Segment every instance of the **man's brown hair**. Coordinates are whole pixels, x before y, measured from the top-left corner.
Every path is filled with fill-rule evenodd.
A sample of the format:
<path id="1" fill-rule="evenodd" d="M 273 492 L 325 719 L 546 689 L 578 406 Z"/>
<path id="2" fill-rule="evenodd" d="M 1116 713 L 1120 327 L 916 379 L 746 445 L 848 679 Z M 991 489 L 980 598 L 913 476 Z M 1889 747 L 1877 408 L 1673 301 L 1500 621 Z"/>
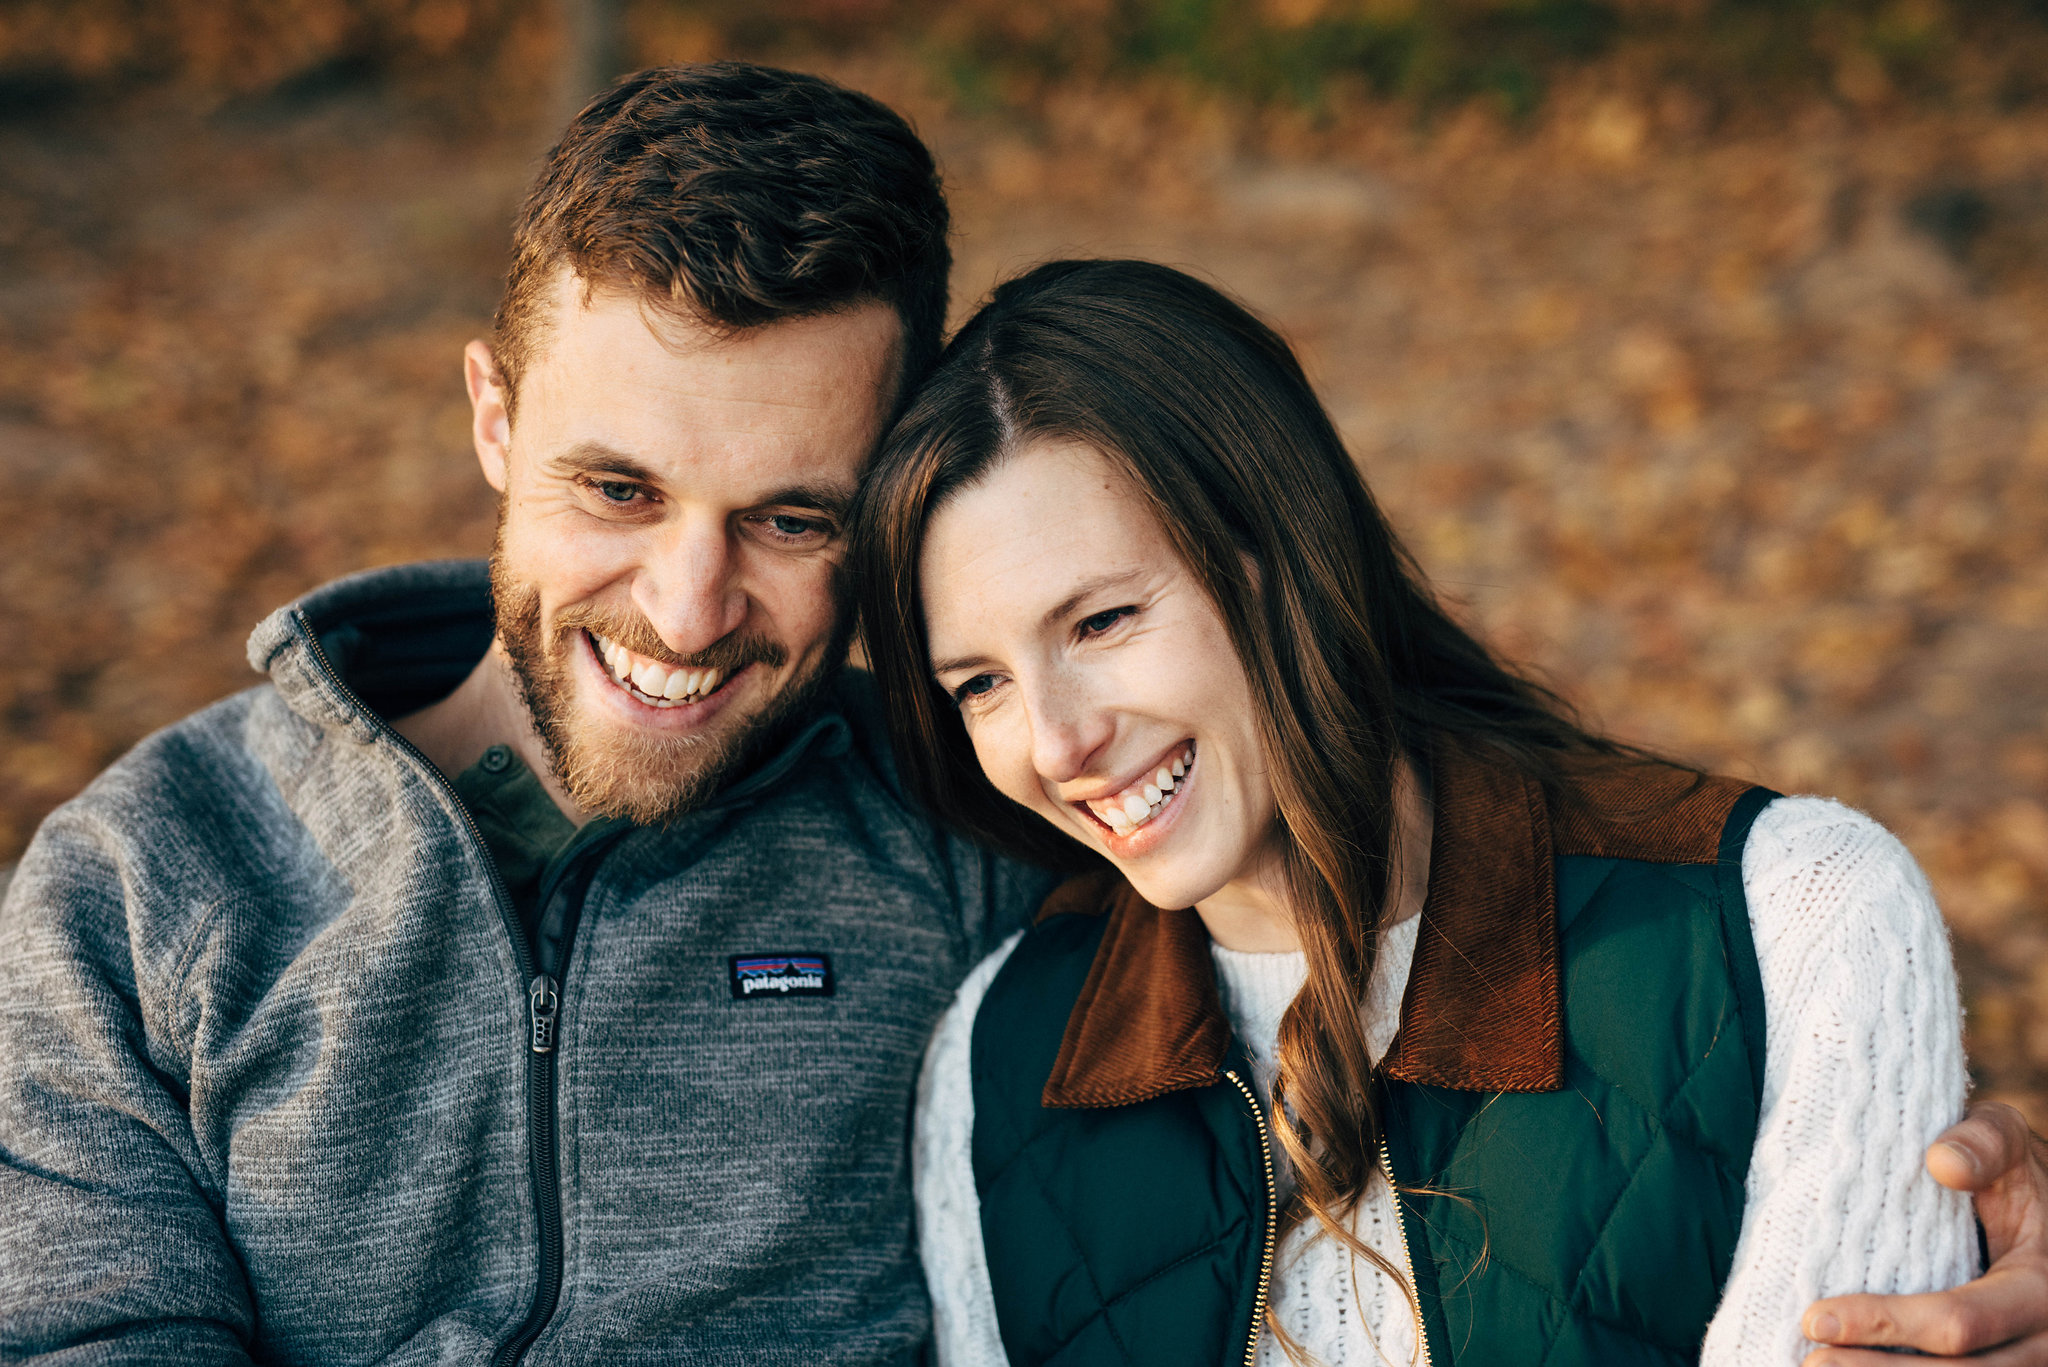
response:
<path id="1" fill-rule="evenodd" d="M 905 121 L 881 102 L 812 75 L 741 63 L 725 62 L 649 69 L 622 79 L 580 111 L 547 157 L 515 223 L 513 260 L 495 322 L 494 356 L 510 407 L 524 372 L 545 343 L 551 289 L 565 266 L 589 289 L 621 289 L 675 315 L 723 329 L 743 329 L 875 301 L 894 307 L 904 325 L 899 390 L 905 393 L 936 358 L 943 335 L 950 261 L 948 213 L 932 156 Z"/>

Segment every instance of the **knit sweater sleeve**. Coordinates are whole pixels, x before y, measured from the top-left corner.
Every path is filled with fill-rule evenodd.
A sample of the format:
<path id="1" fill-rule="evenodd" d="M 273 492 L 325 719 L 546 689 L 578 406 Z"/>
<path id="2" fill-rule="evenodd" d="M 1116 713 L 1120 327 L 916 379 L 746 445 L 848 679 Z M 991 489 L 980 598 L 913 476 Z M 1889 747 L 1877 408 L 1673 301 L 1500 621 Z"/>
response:
<path id="1" fill-rule="evenodd" d="M 1023 935 L 1017 931 L 970 972 L 938 1026 L 928 1048 L 918 1086 L 912 1145 L 912 1176 L 917 1212 L 919 1246 L 933 1308 L 935 1346 L 939 1367 L 1007 1367 L 983 1241 L 978 1195 L 972 1168 L 973 1095 L 970 1066 L 973 1024 L 987 989 Z"/>
<path id="2" fill-rule="evenodd" d="M 1762 978 L 1767 1052 L 1760 1122 L 1747 1179 L 1744 1218 L 1723 1300 L 1705 1338 L 1702 1367 L 1795 1367 L 1813 1347 L 1800 1333 L 1800 1316 L 1815 1299 L 1852 1292 L 1904 1293 L 1946 1289 L 1975 1275 L 1976 1243 L 1969 1199 L 1937 1185 L 1922 1167 L 1925 1147 L 1962 1113 L 1966 1087 L 1958 994 L 1946 931 L 1922 872 L 1899 841 L 1867 817 L 1828 799 L 1796 798 L 1775 801 L 1760 814 L 1744 847 L 1743 880 Z"/>

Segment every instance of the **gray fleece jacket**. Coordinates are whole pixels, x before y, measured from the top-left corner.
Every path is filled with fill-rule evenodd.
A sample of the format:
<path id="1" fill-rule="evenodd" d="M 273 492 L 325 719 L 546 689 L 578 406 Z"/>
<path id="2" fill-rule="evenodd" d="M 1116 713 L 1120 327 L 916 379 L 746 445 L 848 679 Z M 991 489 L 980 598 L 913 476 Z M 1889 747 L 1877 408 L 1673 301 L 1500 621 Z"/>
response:
<path id="1" fill-rule="evenodd" d="M 592 840 L 546 897 L 572 930 L 557 972 L 541 979 L 484 849 L 447 782 L 383 722 L 444 693 L 475 664 L 492 633 L 484 567 L 465 562 L 380 570 L 333 583 L 271 616 L 251 636 L 250 661 L 271 680 L 149 738 L 43 823 L 0 907 L 0 1359 L 76 1362 L 902 1363 L 918 1359 L 929 1316 L 913 1242 L 906 1136 L 914 1080 L 926 1037 L 964 971 L 1036 906 L 1049 880 L 950 839 L 898 795 L 863 675 L 849 674 L 820 713 L 711 804 L 675 825 Z"/>

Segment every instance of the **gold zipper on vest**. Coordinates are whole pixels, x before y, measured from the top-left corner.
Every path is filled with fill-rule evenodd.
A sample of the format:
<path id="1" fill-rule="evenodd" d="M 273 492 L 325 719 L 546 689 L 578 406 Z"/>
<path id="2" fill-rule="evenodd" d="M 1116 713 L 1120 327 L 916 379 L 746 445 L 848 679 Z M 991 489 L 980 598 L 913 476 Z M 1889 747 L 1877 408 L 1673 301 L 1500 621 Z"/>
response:
<path id="1" fill-rule="evenodd" d="M 1263 1110 L 1254 1092 L 1235 1070 L 1224 1074 L 1244 1096 L 1251 1108 L 1259 1135 L 1266 1199 L 1266 1218 L 1260 1270 L 1244 1362 L 1247 1367 L 1255 1367 L 1268 1300 L 1274 1260 L 1278 1202 L 1268 1127 Z"/>
<path id="2" fill-rule="evenodd" d="M 1411 1311 L 1415 1317 L 1415 1330 L 1420 1353 L 1421 1367 L 1431 1367 L 1431 1356 L 1426 1326 L 1420 1313 L 1419 1298 L 1412 1256 L 1406 1231 L 1400 1196 L 1392 1170 L 1390 1146 L 1383 1132 L 1380 1144 L 1380 1159 L 1383 1173 L 1389 1185 L 1390 1198 L 1395 1214 L 1395 1224 L 1403 1259 L 1403 1270 L 1407 1278 L 1409 1295 L 1418 1299 L 1411 1301 Z"/>

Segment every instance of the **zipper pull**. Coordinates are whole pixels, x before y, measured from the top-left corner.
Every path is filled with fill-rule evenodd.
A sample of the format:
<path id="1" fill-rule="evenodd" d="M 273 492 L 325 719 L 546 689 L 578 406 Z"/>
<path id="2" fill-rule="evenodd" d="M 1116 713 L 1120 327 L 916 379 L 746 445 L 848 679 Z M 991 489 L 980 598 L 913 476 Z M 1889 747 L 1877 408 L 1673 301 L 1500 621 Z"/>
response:
<path id="1" fill-rule="evenodd" d="M 532 1053 L 549 1054 L 554 1050 L 559 1006 L 558 984 L 551 976 L 540 975 L 533 978 L 529 986 L 529 997 L 531 1030 L 530 1041 Z"/>

